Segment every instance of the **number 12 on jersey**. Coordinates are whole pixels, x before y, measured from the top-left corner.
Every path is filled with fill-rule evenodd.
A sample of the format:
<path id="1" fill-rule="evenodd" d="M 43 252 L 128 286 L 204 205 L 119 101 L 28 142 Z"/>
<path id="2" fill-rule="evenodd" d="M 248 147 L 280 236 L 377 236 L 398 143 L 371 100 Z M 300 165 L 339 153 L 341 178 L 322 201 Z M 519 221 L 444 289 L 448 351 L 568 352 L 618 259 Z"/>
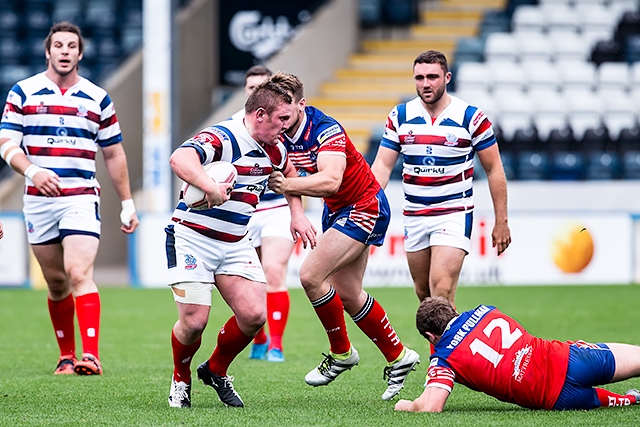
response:
<path id="1" fill-rule="evenodd" d="M 498 328 L 500 330 L 501 338 L 501 349 L 509 349 L 523 334 L 521 330 L 516 327 L 511 333 L 508 321 L 502 318 L 496 318 L 489 322 L 489 324 L 483 329 L 483 333 L 489 338 L 494 329 Z M 500 353 L 483 341 L 476 337 L 469 346 L 473 355 L 478 354 L 486 359 L 497 368 L 498 365 L 504 355 Z"/>

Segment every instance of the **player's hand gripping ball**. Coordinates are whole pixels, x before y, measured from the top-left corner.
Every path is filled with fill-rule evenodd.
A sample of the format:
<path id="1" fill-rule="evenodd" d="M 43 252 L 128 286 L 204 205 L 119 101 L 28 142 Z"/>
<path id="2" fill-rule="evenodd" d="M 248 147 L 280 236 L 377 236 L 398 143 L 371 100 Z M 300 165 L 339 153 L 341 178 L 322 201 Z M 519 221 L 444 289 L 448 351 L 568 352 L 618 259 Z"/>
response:
<path id="1" fill-rule="evenodd" d="M 230 183 L 229 194 L 237 181 L 237 171 L 234 165 L 228 162 L 222 161 L 217 161 L 204 166 L 204 169 L 208 176 L 212 178 L 212 180 L 218 183 Z M 188 207 L 195 210 L 202 210 L 208 208 L 208 203 L 205 197 L 205 193 L 200 189 L 187 183 L 184 183 L 181 190 L 183 200 Z"/>

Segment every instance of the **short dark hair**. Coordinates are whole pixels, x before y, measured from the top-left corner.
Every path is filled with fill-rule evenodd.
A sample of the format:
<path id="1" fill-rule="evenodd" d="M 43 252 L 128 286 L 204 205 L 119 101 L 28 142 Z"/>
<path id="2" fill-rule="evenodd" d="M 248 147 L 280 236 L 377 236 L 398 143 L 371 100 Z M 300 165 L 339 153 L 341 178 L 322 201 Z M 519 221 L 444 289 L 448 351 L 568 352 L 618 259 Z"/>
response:
<path id="1" fill-rule="evenodd" d="M 426 332 L 441 336 L 449 322 L 458 315 L 450 302 L 445 297 L 426 297 L 421 303 L 417 311 L 416 318 L 416 326 L 418 330 L 423 337 L 427 338 Z"/>
<path id="2" fill-rule="evenodd" d="M 244 86 L 246 86 L 247 80 L 249 77 L 254 76 L 265 76 L 269 77 L 273 74 L 272 73 L 270 69 L 263 65 L 254 65 L 247 70 L 244 77 Z"/>
<path id="3" fill-rule="evenodd" d="M 279 71 L 269 78 L 269 82 L 270 81 L 282 87 L 294 96 L 293 97 L 296 102 L 300 100 L 304 97 L 304 87 L 302 81 L 295 75 Z"/>
<path id="4" fill-rule="evenodd" d="M 433 50 L 429 50 L 419 54 L 414 61 L 413 66 L 419 63 L 432 64 L 439 64 L 443 69 L 445 74 L 449 72 L 448 62 L 445 55 L 441 52 Z"/>
<path id="5" fill-rule="evenodd" d="M 78 26 L 67 21 L 66 21 L 53 24 L 47 36 L 44 41 L 44 47 L 46 52 L 49 52 L 51 47 L 52 39 L 53 34 L 60 32 L 68 32 L 73 33 L 77 35 L 79 40 L 79 44 L 78 45 L 80 54 L 84 53 L 84 42 L 80 28 Z"/>
<path id="6" fill-rule="evenodd" d="M 283 103 L 286 104 L 292 104 L 292 98 L 290 93 L 280 86 L 268 80 L 256 87 L 256 88 L 248 98 L 245 104 L 245 112 L 250 113 L 255 111 L 260 108 L 263 108 L 267 114 L 270 114 Z"/>

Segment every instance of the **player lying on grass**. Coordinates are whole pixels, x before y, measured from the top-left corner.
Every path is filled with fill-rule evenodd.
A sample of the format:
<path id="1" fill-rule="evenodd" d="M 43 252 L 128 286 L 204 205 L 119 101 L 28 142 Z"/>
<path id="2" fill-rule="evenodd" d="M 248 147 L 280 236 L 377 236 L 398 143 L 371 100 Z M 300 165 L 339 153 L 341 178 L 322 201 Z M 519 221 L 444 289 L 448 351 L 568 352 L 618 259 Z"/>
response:
<path id="1" fill-rule="evenodd" d="M 440 297 L 429 297 L 421 303 L 416 316 L 416 324 L 419 331 L 435 348 L 428 370 L 425 390 L 415 401 L 401 400 L 396 403 L 395 410 L 415 412 L 441 412 L 453 388 L 454 381 L 503 401 L 534 409 L 591 409 L 603 406 L 624 406 L 639 403 L 640 391 L 632 389 L 621 395 L 594 386 L 612 383 L 640 376 L 640 347 L 628 344 L 612 343 L 589 344 L 583 341 L 567 342 L 541 339 L 530 334 L 515 320 L 491 306 L 480 305 L 475 309 L 458 314 L 447 299 Z"/>

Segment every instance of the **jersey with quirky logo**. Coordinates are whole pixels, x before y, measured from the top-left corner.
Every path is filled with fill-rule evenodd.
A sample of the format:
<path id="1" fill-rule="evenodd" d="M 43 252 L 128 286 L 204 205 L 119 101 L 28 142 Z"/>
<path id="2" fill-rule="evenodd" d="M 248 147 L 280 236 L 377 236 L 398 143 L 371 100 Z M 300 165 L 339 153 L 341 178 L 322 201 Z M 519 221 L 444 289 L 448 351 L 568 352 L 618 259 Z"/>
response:
<path id="1" fill-rule="evenodd" d="M 95 160 L 98 146 L 105 147 L 121 142 L 122 138 L 113 103 L 105 90 L 83 78 L 63 93 L 58 86 L 41 72 L 14 85 L 8 94 L 0 128 L 0 137 L 22 141 L 22 147 L 30 161 L 36 165 L 52 170 L 60 177 L 61 196 L 69 196 L 87 194 L 99 194 L 99 184 L 95 176 L 96 172 Z M 26 178 L 26 196 L 43 196 L 28 178 Z"/>
<path id="2" fill-rule="evenodd" d="M 533 409 L 552 409 L 558 398 L 565 382 L 569 359 L 569 343 L 546 340 L 531 335 L 517 322 L 494 307 L 481 305 L 474 310 L 465 312 L 451 321 L 435 348 L 428 371 L 427 387 L 438 387 L 451 391 L 454 380 L 473 389 L 495 397 L 500 400 Z"/>
<path id="3" fill-rule="evenodd" d="M 285 167 L 287 160 L 287 152 L 282 144 L 262 146 L 251 137 L 244 125 L 243 121 L 235 120 L 228 120 L 204 129 L 190 139 L 184 142 L 181 147 L 189 147 L 196 150 L 203 165 L 216 161 L 227 161 L 234 165 L 238 173 L 237 182 L 227 202 L 209 209 L 195 210 L 189 208 L 181 199 L 173 213 L 173 220 L 201 234 L 216 240 L 228 242 L 237 242 L 246 235 L 248 222 L 265 190 L 270 173 L 276 168 L 281 169 Z"/>
<path id="4" fill-rule="evenodd" d="M 451 103 L 433 122 L 418 97 L 408 102 L 396 106 L 388 116 L 381 146 L 402 153 L 403 165 L 404 214 L 408 216 L 430 216 L 473 210 L 473 189 L 472 185 L 474 158 L 475 152 L 485 149 L 496 143 L 491 123 L 481 110 L 451 95 Z"/>
<path id="5" fill-rule="evenodd" d="M 307 106 L 305 110 L 305 123 L 301 125 L 292 139 L 284 134 L 284 142 L 292 162 L 296 168 L 299 176 L 304 176 L 318 172 L 317 159 L 319 155 L 337 155 L 346 157 L 346 166 L 341 184 L 338 191 L 333 195 L 324 197 L 324 201 L 329 209 L 334 212 L 343 208 L 375 197 L 380 187 L 364 158 L 356 149 L 344 129 L 336 120 L 313 107 Z"/>

